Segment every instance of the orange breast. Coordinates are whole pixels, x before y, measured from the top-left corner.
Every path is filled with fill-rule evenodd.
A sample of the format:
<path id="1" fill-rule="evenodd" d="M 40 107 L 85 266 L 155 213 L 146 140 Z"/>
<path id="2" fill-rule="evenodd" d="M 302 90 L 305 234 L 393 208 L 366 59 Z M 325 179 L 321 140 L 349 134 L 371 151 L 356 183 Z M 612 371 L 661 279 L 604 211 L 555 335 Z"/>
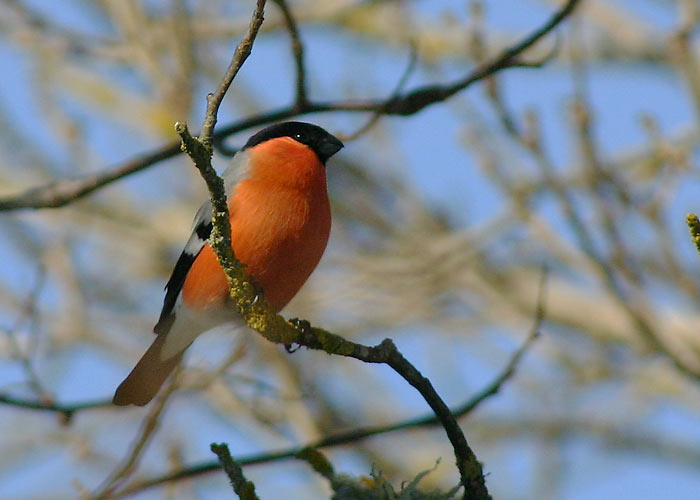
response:
<path id="1" fill-rule="evenodd" d="M 249 178 L 238 184 L 229 202 L 233 249 L 238 259 L 247 265 L 246 270 L 256 284 L 264 290 L 265 297 L 278 312 L 292 299 L 316 267 L 326 247 L 331 226 L 330 209 L 326 189 L 325 170 L 313 153 L 309 157 L 307 147 L 292 141 L 273 140 L 250 149 L 251 174 Z M 207 245 L 202 250 L 190 269 L 182 289 L 182 298 L 187 306 L 197 309 L 204 309 L 223 306 L 229 297 L 227 280 L 211 248 Z"/>

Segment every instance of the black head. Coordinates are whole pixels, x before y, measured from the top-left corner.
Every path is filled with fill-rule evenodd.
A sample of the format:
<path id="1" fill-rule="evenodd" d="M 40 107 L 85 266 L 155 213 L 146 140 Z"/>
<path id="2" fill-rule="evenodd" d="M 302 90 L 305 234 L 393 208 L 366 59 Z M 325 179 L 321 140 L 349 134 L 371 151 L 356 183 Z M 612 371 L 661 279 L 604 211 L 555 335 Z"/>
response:
<path id="1" fill-rule="evenodd" d="M 322 163 L 324 163 L 344 146 L 342 142 L 319 126 L 307 123 L 291 121 L 277 124 L 268 127 L 260 131 L 254 135 L 248 140 L 243 149 L 251 148 L 268 140 L 280 137 L 289 137 L 300 143 L 307 145 L 314 151 Z"/>

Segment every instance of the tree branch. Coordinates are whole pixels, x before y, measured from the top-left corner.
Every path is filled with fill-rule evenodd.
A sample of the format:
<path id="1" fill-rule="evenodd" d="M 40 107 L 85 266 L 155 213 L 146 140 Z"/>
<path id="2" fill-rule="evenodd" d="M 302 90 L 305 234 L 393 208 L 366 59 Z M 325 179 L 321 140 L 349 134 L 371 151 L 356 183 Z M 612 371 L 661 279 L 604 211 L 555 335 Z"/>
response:
<path id="1" fill-rule="evenodd" d="M 403 420 L 386 425 L 361 427 L 331 435 L 314 442 L 273 452 L 267 452 L 240 457 L 235 459 L 240 466 L 258 465 L 293 458 L 305 449 L 317 449 L 345 445 L 376 436 L 409 429 L 434 426 L 440 424 L 434 412 L 423 416 Z M 538 307 L 535 321 L 526 340 L 513 354 L 504 368 L 490 383 L 463 403 L 453 408 L 450 412 L 456 417 L 464 417 L 472 413 L 482 403 L 491 396 L 499 392 L 504 384 L 512 378 L 519 363 L 538 335 L 545 313 L 544 307 Z M 186 467 L 171 473 L 157 477 L 136 482 L 114 495 L 115 499 L 129 496 L 150 488 L 177 481 L 188 479 L 221 469 L 221 465 L 215 461 L 207 461 Z"/>
<path id="2" fill-rule="evenodd" d="M 245 61 L 251 53 L 253 43 L 262 24 L 264 19 L 264 9 L 266 0 L 257 0 L 256 7 L 250 22 L 247 34 L 236 48 L 234 55 L 224 76 L 216 91 L 207 96 L 207 106 L 201 131 L 199 135 L 199 140 L 204 146 L 208 148 L 211 156 L 212 135 L 217 120 L 218 112 L 221 103 L 233 80 Z"/>

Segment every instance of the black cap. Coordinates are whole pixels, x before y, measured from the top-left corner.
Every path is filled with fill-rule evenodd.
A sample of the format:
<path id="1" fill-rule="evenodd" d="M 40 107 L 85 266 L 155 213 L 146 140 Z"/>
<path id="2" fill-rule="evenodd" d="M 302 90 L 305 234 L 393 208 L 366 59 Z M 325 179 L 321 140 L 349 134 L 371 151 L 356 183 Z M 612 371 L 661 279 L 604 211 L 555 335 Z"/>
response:
<path id="1" fill-rule="evenodd" d="M 262 130 L 255 134 L 248 140 L 243 149 L 251 148 L 268 140 L 281 137 L 289 137 L 297 141 L 310 147 L 316 154 L 321 162 L 325 164 L 328 159 L 336 153 L 344 146 L 342 142 L 322 128 L 316 125 L 302 122 L 291 121 L 272 125 Z"/>

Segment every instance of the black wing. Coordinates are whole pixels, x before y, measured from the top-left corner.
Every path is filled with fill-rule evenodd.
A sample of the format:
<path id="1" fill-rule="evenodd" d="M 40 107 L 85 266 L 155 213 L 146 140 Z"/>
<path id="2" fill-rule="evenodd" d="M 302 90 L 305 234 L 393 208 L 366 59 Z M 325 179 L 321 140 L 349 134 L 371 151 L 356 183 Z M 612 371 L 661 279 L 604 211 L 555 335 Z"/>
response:
<path id="1" fill-rule="evenodd" d="M 192 233 L 183 251 L 180 255 L 169 280 L 165 287 L 166 293 L 162 310 L 158 321 L 154 328 L 154 332 L 158 334 L 164 334 L 168 332 L 175 318 L 174 307 L 187 275 L 192 264 L 208 240 L 212 229 L 212 209 L 211 204 L 208 200 L 200 208 L 194 220 Z"/>

